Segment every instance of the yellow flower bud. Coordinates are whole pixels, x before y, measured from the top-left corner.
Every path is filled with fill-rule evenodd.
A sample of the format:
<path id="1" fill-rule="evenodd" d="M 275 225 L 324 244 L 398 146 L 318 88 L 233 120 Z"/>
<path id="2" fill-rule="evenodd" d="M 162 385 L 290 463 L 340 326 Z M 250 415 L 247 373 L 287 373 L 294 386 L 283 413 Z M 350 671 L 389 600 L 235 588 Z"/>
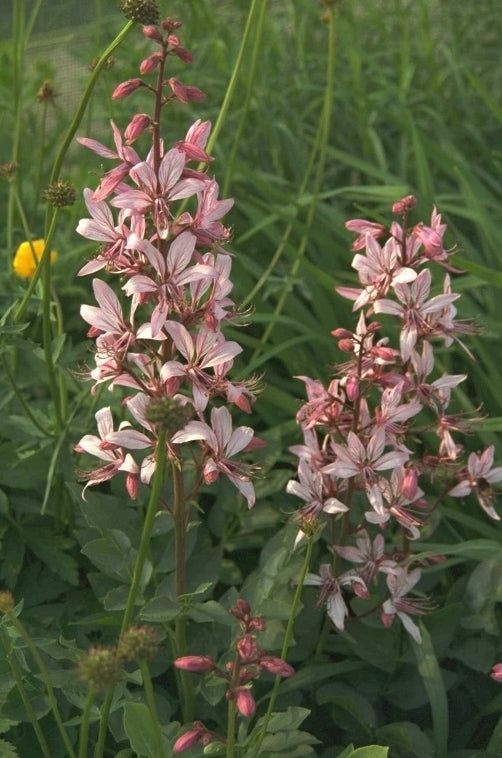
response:
<path id="1" fill-rule="evenodd" d="M 45 243 L 44 239 L 38 239 L 30 242 L 26 241 L 22 242 L 17 249 L 13 261 L 13 269 L 16 275 L 23 278 L 31 278 L 35 272 L 39 261 L 44 251 Z M 51 264 L 54 263 L 58 255 L 56 251 L 51 251 L 50 256 Z"/>

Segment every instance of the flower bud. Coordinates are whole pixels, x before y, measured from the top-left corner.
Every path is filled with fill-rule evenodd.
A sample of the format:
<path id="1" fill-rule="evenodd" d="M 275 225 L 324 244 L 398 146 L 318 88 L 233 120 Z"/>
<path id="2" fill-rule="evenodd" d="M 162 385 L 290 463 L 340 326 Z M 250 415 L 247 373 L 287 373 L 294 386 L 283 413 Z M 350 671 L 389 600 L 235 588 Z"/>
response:
<path id="1" fill-rule="evenodd" d="M 247 663 L 251 661 L 256 658 L 258 651 L 258 647 L 256 641 L 252 635 L 247 634 L 238 640 L 236 647 L 238 654 L 242 662 Z"/>
<path id="2" fill-rule="evenodd" d="M 112 100 L 121 99 L 126 97 L 143 85 L 142 80 L 138 78 L 134 78 L 121 83 L 117 86 L 112 94 Z"/>
<path id="3" fill-rule="evenodd" d="M 164 42 L 161 34 L 157 28 L 153 25 L 144 25 L 142 31 L 145 37 L 152 39 L 160 43 Z"/>
<path id="4" fill-rule="evenodd" d="M 158 52 L 155 52 L 147 58 L 142 61 L 139 69 L 141 74 L 146 74 L 150 73 L 155 70 L 160 63 L 162 59 L 162 53 Z"/>
<path id="5" fill-rule="evenodd" d="M 191 655 L 178 658 L 174 661 L 175 667 L 182 670 L 198 673 L 208 673 L 213 671 L 217 667 L 212 657 L 208 656 L 202 656 Z"/>
<path id="6" fill-rule="evenodd" d="M 181 82 L 173 77 L 171 77 L 167 82 L 176 98 L 182 103 L 186 103 L 190 101 L 197 101 L 202 99 L 206 96 L 199 88 L 192 86 L 182 84 Z"/>
<path id="7" fill-rule="evenodd" d="M 142 133 L 152 125 L 152 120 L 150 116 L 146 114 L 140 113 L 134 115 L 131 121 L 126 128 L 124 132 L 124 136 L 127 142 L 130 144 L 136 140 Z"/>
<path id="8" fill-rule="evenodd" d="M 247 718 L 253 716 L 256 710 L 256 703 L 250 690 L 246 687 L 238 687 L 233 690 L 229 690 L 227 693 L 227 699 L 235 699 L 238 711 L 243 716 Z"/>
<path id="9" fill-rule="evenodd" d="M 492 667 L 490 675 L 495 681 L 500 682 L 502 683 L 502 663 L 497 663 Z"/>
<path id="10" fill-rule="evenodd" d="M 402 493 L 406 499 L 412 501 L 415 497 L 417 493 L 418 488 L 417 473 L 415 467 L 410 467 L 405 469 L 402 486 Z"/>
<path id="11" fill-rule="evenodd" d="M 347 398 L 351 401 L 355 401 L 359 395 L 359 381 L 357 377 L 353 376 L 347 379 L 346 385 L 345 389 L 346 389 Z"/>
<path id="12" fill-rule="evenodd" d="M 392 213 L 399 215 L 401 214 L 410 212 L 415 206 L 417 201 L 415 196 L 409 195 L 396 202 L 392 205 Z"/>
<path id="13" fill-rule="evenodd" d="M 192 729 L 187 732 L 177 739 L 173 746 L 172 750 L 175 754 L 183 752 L 194 746 L 203 739 L 203 738 L 208 733 L 205 727 L 200 721 L 195 721 Z"/>
<path id="14" fill-rule="evenodd" d="M 294 668 L 280 658 L 265 655 L 260 658 L 260 666 L 267 671 L 277 676 L 280 676 L 286 678 L 293 676 L 295 672 Z"/>

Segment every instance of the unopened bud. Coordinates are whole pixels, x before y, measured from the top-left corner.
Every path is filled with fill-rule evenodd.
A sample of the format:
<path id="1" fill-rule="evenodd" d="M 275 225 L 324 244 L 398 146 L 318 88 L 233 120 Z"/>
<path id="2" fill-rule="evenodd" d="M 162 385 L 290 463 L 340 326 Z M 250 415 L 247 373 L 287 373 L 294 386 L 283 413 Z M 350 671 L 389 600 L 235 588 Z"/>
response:
<path id="1" fill-rule="evenodd" d="M 500 682 L 502 683 L 502 663 L 497 663 L 492 667 L 490 675 L 495 681 Z"/>
<path id="2" fill-rule="evenodd" d="M 347 397 L 350 401 L 354 401 L 358 398 L 359 394 L 359 381 L 357 377 L 353 376 L 347 379 L 345 390 L 346 390 Z"/>
<path id="3" fill-rule="evenodd" d="M 143 85 L 142 80 L 138 78 L 134 78 L 121 83 L 117 86 L 112 94 L 112 100 L 120 99 L 124 98 L 128 96 L 137 89 Z"/>
<path id="4" fill-rule="evenodd" d="M 238 640 L 236 647 L 238 654 L 242 662 L 247 663 L 251 661 L 256 658 L 258 651 L 258 647 L 256 641 L 252 635 L 247 634 Z"/>
<path id="5" fill-rule="evenodd" d="M 229 690 L 227 693 L 227 699 L 235 699 L 238 711 L 243 716 L 247 718 L 253 716 L 256 710 L 256 703 L 250 690 L 246 687 L 238 687 L 233 690 Z"/>
<path id="6" fill-rule="evenodd" d="M 173 77 L 171 77 L 167 82 L 176 98 L 182 103 L 186 103 L 190 101 L 197 101 L 202 99 L 206 96 L 199 88 L 192 86 L 182 84 L 181 82 Z"/>
<path id="7" fill-rule="evenodd" d="M 128 144 L 130 144 L 136 140 L 142 133 L 152 125 L 152 118 L 147 114 L 140 113 L 134 115 L 124 132 L 124 136 Z"/>
<path id="8" fill-rule="evenodd" d="M 412 501 L 415 497 L 417 493 L 418 487 L 417 473 L 415 468 L 411 467 L 406 468 L 403 479 L 402 488 L 402 493 L 406 499 Z"/>
<path id="9" fill-rule="evenodd" d="M 280 676 L 286 678 L 293 676 L 295 672 L 294 668 L 281 659 L 273 656 L 262 656 L 260 659 L 260 666 L 267 671 L 277 676 Z"/>
<path id="10" fill-rule="evenodd" d="M 173 662 L 176 668 L 187 671 L 197 673 L 211 673 L 216 667 L 214 660 L 209 656 L 200 656 L 191 655 L 178 658 Z"/>
<path id="11" fill-rule="evenodd" d="M 161 62 L 162 58 L 162 52 L 155 52 L 141 62 L 139 70 L 141 74 L 146 74 L 150 73 L 155 70 Z"/>
<path id="12" fill-rule="evenodd" d="M 392 213 L 399 215 L 410 212 L 415 207 L 417 202 L 416 197 L 412 195 L 408 195 L 393 204 L 392 209 Z"/>

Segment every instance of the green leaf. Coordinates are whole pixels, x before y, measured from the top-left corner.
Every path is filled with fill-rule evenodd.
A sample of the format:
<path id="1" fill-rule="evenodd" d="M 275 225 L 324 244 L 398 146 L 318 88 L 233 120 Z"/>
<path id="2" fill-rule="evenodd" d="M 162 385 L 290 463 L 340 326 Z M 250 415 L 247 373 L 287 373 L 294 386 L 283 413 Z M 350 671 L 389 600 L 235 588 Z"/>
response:
<path id="1" fill-rule="evenodd" d="M 30 550 L 55 574 L 74 586 L 78 585 L 78 567 L 75 559 L 65 551 L 73 547 L 75 542 L 71 539 L 58 535 L 52 534 L 47 527 L 30 527 L 26 526 L 21 528 L 21 534 Z"/>
<path id="2" fill-rule="evenodd" d="M 267 727 L 267 733 L 273 733 L 281 731 L 286 731 L 290 729 L 297 729 L 310 713 L 310 710 L 306 708 L 294 706 L 289 706 L 286 712 L 273 713 Z"/>
<path id="3" fill-rule="evenodd" d="M 0 738 L 0 756 L 3 758 L 19 758 L 19 755 L 15 747 L 10 743 Z"/>
<path id="4" fill-rule="evenodd" d="M 376 745 L 369 746 L 361 747 L 347 754 L 347 758 L 387 758 L 389 749 L 390 748 Z"/>
<path id="5" fill-rule="evenodd" d="M 125 702 L 123 707 L 124 715 L 124 728 L 133 750 L 138 756 L 150 758 L 158 758 L 158 752 L 156 746 L 153 720 L 149 709 L 145 704 L 137 702 Z"/>
<path id="6" fill-rule="evenodd" d="M 134 558 L 135 552 L 132 547 L 129 538 L 124 532 L 114 529 L 107 536 L 93 540 L 84 545 L 81 552 L 90 559 L 93 564 L 105 574 L 110 577 L 124 581 L 129 581 L 131 572 L 130 570 L 134 563 Z"/>
<path id="7" fill-rule="evenodd" d="M 423 682 L 428 695 L 432 715 L 435 751 L 434 758 L 446 758 L 447 750 L 449 725 L 448 712 L 448 702 L 443 680 L 430 635 L 424 625 L 420 624 L 422 643 L 418 644 L 412 640 L 412 646 Z"/>
<path id="8" fill-rule="evenodd" d="M 398 722 L 386 725 L 377 729 L 374 736 L 380 741 L 387 743 L 390 748 L 395 748 L 395 755 L 404 755 L 408 758 L 437 758 L 434 752 L 434 749 L 428 737 L 416 724 L 409 722 Z M 350 754 L 350 758 L 353 758 L 354 754 Z"/>

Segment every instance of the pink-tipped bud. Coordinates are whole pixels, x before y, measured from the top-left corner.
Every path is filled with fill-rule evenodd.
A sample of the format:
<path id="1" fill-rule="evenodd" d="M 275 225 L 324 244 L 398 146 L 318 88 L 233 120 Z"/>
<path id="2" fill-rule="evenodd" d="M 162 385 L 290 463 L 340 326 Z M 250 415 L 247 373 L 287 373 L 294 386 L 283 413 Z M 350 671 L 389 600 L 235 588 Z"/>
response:
<path id="1" fill-rule="evenodd" d="M 351 586 L 354 593 L 357 597 L 364 599 L 369 599 L 370 595 L 369 591 L 365 585 L 359 582 L 353 582 Z"/>
<path id="2" fill-rule="evenodd" d="M 172 750 L 175 754 L 183 752 L 191 748 L 201 741 L 206 734 L 206 729 L 202 723 L 196 721 L 194 724 L 194 728 L 190 730 L 177 739 L 173 746 Z"/>
<path id="3" fill-rule="evenodd" d="M 386 628 L 390 628 L 393 622 L 394 618 L 394 614 L 388 613 L 382 611 L 381 616 L 381 620 L 383 624 Z"/>
<path id="4" fill-rule="evenodd" d="M 242 662 L 247 663 L 255 659 L 258 653 L 258 647 L 255 639 L 249 634 L 247 634 L 238 640 L 236 647 L 238 654 Z"/>
<path id="5" fill-rule="evenodd" d="M 353 376 L 347 379 L 346 385 L 345 389 L 346 389 L 347 398 L 351 401 L 355 401 L 359 395 L 359 381 L 357 377 Z"/>
<path id="6" fill-rule="evenodd" d="M 124 132 L 124 136 L 127 142 L 130 144 L 136 140 L 142 133 L 152 125 L 152 118 L 147 114 L 140 113 L 134 115 Z"/>
<path id="7" fill-rule="evenodd" d="M 117 86 L 112 94 L 112 100 L 120 99 L 124 98 L 128 96 L 137 89 L 143 85 L 142 79 L 136 78 L 123 82 Z"/>
<path id="8" fill-rule="evenodd" d="M 261 667 L 272 674 L 286 678 L 293 676 L 295 672 L 294 668 L 286 662 L 279 658 L 272 656 L 262 656 L 260 659 L 260 663 Z"/>
<path id="9" fill-rule="evenodd" d="M 256 631 L 260 632 L 266 630 L 266 623 L 263 617 L 259 616 L 251 617 L 248 627 L 250 631 Z"/>
<path id="10" fill-rule="evenodd" d="M 392 213 L 399 215 L 409 212 L 416 206 L 417 201 L 416 197 L 412 195 L 409 195 L 395 202 L 392 206 Z"/>
<path id="11" fill-rule="evenodd" d="M 181 22 L 175 21 L 169 17 L 161 22 L 161 27 L 169 34 L 178 29 L 182 26 Z"/>
<path id="12" fill-rule="evenodd" d="M 155 26 L 151 25 L 146 25 L 142 27 L 142 31 L 145 37 L 152 39 L 160 43 L 163 43 L 163 38 L 160 32 Z"/>
<path id="13" fill-rule="evenodd" d="M 229 690 L 227 693 L 227 699 L 233 699 L 235 698 L 238 711 L 243 716 L 247 718 L 253 716 L 256 710 L 256 703 L 250 690 L 246 687 L 238 687 L 233 690 Z"/>
<path id="14" fill-rule="evenodd" d="M 176 668 L 191 672 L 202 673 L 208 673 L 213 671 L 216 667 L 214 660 L 209 656 L 184 656 L 176 659 L 174 662 Z"/>
<path id="15" fill-rule="evenodd" d="M 171 77 L 167 82 L 176 98 L 182 103 L 186 103 L 190 101 L 197 101 L 202 99 L 206 96 L 199 88 L 182 84 L 181 82 L 173 77 Z"/>
<path id="16" fill-rule="evenodd" d="M 240 597 L 236 602 L 234 607 L 230 609 L 229 613 L 235 617 L 241 620 L 249 616 L 251 611 L 249 603 Z"/>
<path id="17" fill-rule="evenodd" d="M 410 500 L 410 501 L 414 499 L 417 493 L 418 489 L 418 481 L 417 472 L 414 467 L 406 468 L 403 479 L 402 488 L 402 493 L 406 499 Z"/>
<path id="18" fill-rule="evenodd" d="M 354 344 L 352 339 L 344 338 L 345 339 L 340 339 L 338 342 L 338 346 L 341 351 L 347 353 L 352 353 L 354 350 Z"/>
<path id="19" fill-rule="evenodd" d="M 130 498 L 135 501 L 137 498 L 139 486 L 139 478 L 137 474 L 132 473 L 128 473 L 126 477 L 126 488 Z"/>
<path id="20" fill-rule="evenodd" d="M 502 683 L 502 663 L 497 663 L 492 667 L 490 675 L 495 681 Z"/>
<path id="21" fill-rule="evenodd" d="M 171 53 L 177 56 L 183 63 L 189 64 L 193 62 L 193 56 L 190 51 L 183 47 L 178 45 L 171 50 Z"/>
<path id="22" fill-rule="evenodd" d="M 331 333 L 333 336 L 339 339 L 344 339 L 351 338 L 353 333 L 349 330 L 344 328 L 337 328 L 333 330 L 332 329 Z"/>
<path id="23" fill-rule="evenodd" d="M 157 68 L 160 63 L 162 59 L 162 52 L 155 52 L 142 61 L 139 68 L 141 74 L 147 74 L 153 71 Z"/>

